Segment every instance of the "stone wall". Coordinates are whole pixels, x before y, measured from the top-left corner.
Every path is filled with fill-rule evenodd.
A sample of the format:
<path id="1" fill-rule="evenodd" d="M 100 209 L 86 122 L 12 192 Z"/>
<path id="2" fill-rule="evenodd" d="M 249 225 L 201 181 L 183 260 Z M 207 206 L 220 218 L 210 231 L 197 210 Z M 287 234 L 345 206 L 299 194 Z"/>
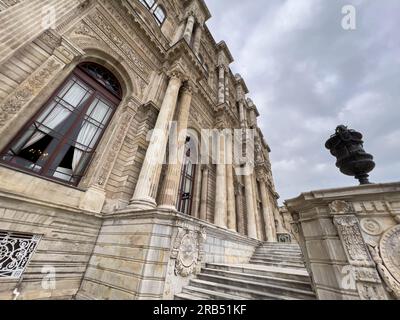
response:
<path id="1" fill-rule="evenodd" d="M 71 205 L 79 202 L 79 196 L 85 194 L 53 183 L 40 180 L 30 181 L 28 176 L 2 168 L 0 172 L 0 182 L 11 181 L 19 182 L 19 193 L 9 194 L 0 185 L 0 232 L 28 235 L 34 235 L 41 237 L 25 271 L 21 277 L 9 278 L 0 278 L 0 300 L 17 299 L 60 299 L 73 297 L 78 291 L 96 240 L 101 224 L 101 219 L 97 216 L 90 212 L 74 209 Z M 47 189 L 53 191 L 55 195 L 51 201 L 47 201 L 40 193 Z M 57 198 L 56 190 L 63 191 L 64 197 Z M 4 180 L 7 174 L 13 175 Z M 30 197 L 26 196 L 27 192 Z"/>
<path id="2" fill-rule="evenodd" d="M 248 263 L 256 248 L 260 243 L 255 240 L 248 239 L 233 232 L 190 217 L 171 212 L 157 210 L 139 214 L 127 212 L 105 218 L 79 292 L 77 296 L 78 299 L 127 299 L 172 299 L 206 263 Z"/>
<path id="3" fill-rule="evenodd" d="M 398 254 L 400 246 L 400 183 L 391 184 L 374 184 L 363 186 L 338 189 L 322 190 L 303 194 L 298 198 L 286 201 L 286 205 L 290 212 L 296 225 L 297 234 L 319 299 L 385 299 L 400 298 L 400 258 Z"/>

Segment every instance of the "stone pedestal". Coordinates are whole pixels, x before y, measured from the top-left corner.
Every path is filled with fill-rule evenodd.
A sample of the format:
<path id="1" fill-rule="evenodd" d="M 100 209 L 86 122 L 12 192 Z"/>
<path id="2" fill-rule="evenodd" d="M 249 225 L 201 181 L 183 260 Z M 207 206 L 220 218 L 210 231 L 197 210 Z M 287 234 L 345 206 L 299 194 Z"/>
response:
<path id="1" fill-rule="evenodd" d="M 399 224 L 400 210 L 400 182 L 390 184 L 378 184 L 347 188 L 316 191 L 302 194 L 299 198 L 286 201 L 286 205 L 292 216 L 295 224 L 293 230 L 297 235 L 319 299 L 349 299 L 376 300 L 400 298 L 400 228 Z M 392 292 L 390 295 L 386 289 Z"/>

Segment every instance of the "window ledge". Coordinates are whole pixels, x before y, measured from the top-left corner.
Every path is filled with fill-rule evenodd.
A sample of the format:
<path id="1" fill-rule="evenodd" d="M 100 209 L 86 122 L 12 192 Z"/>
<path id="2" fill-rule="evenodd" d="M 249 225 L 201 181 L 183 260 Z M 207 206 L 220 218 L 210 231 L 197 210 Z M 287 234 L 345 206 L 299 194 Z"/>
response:
<path id="1" fill-rule="evenodd" d="M 10 167 L 4 164 L 0 164 L 0 196 L 16 200 L 28 202 L 54 208 L 62 209 L 79 213 L 94 214 L 99 214 L 98 212 L 85 210 L 80 207 L 82 200 L 84 199 L 87 192 L 84 190 L 43 177 Z"/>

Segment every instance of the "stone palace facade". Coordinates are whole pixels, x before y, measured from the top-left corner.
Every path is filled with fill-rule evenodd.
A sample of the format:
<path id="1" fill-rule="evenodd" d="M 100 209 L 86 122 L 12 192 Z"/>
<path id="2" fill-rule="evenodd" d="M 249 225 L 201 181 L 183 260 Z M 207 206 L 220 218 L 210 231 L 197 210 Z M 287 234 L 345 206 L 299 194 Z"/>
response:
<path id="1" fill-rule="evenodd" d="M 278 206 L 269 157 L 270 149 L 257 124 L 258 111 L 252 100 L 246 97 L 248 90 L 244 80 L 229 69 L 233 59 L 225 42 L 216 42 L 206 25 L 210 13 L 202 0 L 0 0 L 0 295 L 0 299 L 169 299 L 179 292 L 205 263 L 247 263 L 258 246 L 264 242 L 274 243 L 288 237 Z M 253 162 L 196 161 L 206 142 L 200 133 L 205 129 L 236 129 L 242 132 L 254 132 Z M 186 160 L 168 164 L 157 162 L 167 154 L 168 134 L 172 120 L 187 134 L 178 140 L 179 148 L 178 156 Z M 233 149 L 220 142 L 217 155 L 232 157 Z"/>

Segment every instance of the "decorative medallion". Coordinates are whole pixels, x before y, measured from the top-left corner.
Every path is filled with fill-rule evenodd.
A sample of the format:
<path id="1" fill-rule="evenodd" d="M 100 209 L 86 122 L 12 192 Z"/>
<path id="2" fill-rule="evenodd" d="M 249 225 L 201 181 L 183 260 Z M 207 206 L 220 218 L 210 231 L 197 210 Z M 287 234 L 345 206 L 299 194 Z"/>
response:
<path id="1" fill-rule="evenodd" d="M 363 219 L 360 224 L 361 224 L 362 230 L 366 232 L 368 234 L 373 236 L 377 236 L 381 234 L 382 233 L 382 229 L 380 225 L 376 220 L 367 218 L 368 219 Z"/>
<path id="2" fill-rule="evenodd" d="M 198 237 L 192 233 L 188 233 L 182 238 L 176 263 L 176 273 L 184 277 L 189 276 L 187 275 L 192 274 L 196 267 L 199 257 L 199 248 Z"/>
<path id="3" fill-rule="evenodd" d="M 380 250 L 381 256 L 385 266 L 391 274 L 396 280 L 400 282 L 400 225 L 397 225 L 386 232 L 382 237 L 380 244 Z"/>
<path id="4" fill-rule="evenodd" d="M 206 238 L 205 230 L 203 228 L 200 230 L 192 230 L 187 227 L 180 227 L 174 242 L 173 252 L 170 258 L 175 259 L 175 274 L 183 277 L 187 277 L 192 274 L 196 273 L 199 266 L 203 257 L 203 244 Z"/>

